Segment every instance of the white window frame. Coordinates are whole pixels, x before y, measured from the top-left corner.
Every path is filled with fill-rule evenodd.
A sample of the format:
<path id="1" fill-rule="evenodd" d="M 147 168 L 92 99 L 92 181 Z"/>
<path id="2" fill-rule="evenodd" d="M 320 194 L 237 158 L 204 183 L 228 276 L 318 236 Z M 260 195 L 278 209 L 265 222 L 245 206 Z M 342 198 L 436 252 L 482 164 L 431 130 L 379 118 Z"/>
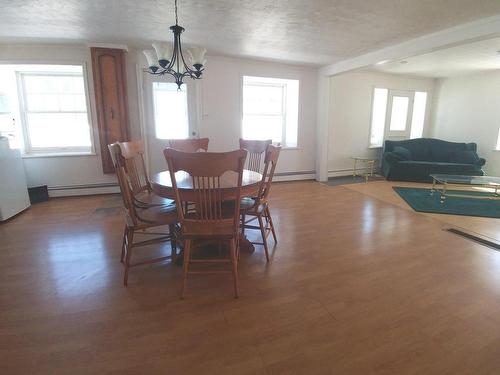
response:
<path id="1" fill-rule="evenodd" d="M 88 86 L 86 65 L 81 63 L 69 64 L 61 64 L 55 62 L 51 63 L 41 63 L 36 65 L 62 65 L 80 66 L 82 69 L 82 73 L 65 72 L 57 71 L 48 71 L 28 70 L 16 71 L 17 91 L 19 103 L 19 110 L 23 143 L 23 157 L 54 156 L 62 156 L 95 155 L 95 145 L 93 133 L 91 106 Z M 84 85 L 84 90 L 86 106 L 86 111 L 69 111 L 68 113 L 84 113 L 86 112 L 87 116 L 90 145 L 89 147 L 32 147 L 28 127 L 25 86 L 23 76 L 29 75 L 46 76 L 75 76 L 82 77 Z"/>
<path id="2" fill-rule="evenodd" d="M 500 128 L 499 126 L 497 141 L 495 149 L 495 151 L 500 151 Z"/>
<path id="3" fill-rule="evenodd" d="M 281 131 L 282 137 L 281 142 L 282 149 L 300 149 L 299 140 L 300 118 L 300 80 L 296 78 L 292 78 L 272 77 L 255 75 L 241 74 L 240 103 L 240 137 L 243 137 L 244 102 L 244 87 L 248 85 L 260 87 L 276 87 L 282 89 L 282 105 L 281 112 L 282 120 Z M 275 83 L 267 82 L 258 82 L 257 78 L 261 78 L 264 80 L 268 80 L 297 81 L 298 85 L 297 112 L 297 139 L 294 146 L 288 146 L 286 137 L 287 127 L 287 88 L 288 86 L 286 82 L 281 83 L 273 82 Z M 250 77 L 257 80 L 256 81 L 245 84 L 244 79 L 246 77 Z M 279 116 L 278 114 L 273 116 Z"/>

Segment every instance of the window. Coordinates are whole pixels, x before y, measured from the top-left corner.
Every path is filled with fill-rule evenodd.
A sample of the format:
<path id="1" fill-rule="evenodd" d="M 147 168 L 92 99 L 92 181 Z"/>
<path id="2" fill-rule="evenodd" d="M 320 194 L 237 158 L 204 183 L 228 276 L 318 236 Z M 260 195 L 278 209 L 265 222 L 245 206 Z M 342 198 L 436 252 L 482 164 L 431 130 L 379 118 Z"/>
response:
<path id="1" fill-rule="evenodd" d="M 499 150 L 500 152 L 500 130 L 499 128 L 499 132 L 497 141 L 496 150 Z"/>
<path id="2" fill-rule="evenodd" d="M 374 88 L 373 95 L 371 125 L 369 147 L 382 147 L 385 138 L 397 138 L 401 139 L 422 137 L 424 129 L 427 100 L 427 92 L 414 91 L 394 91 L 383 88 Z M 408 124 L 410 113 L 412 121 Z"/>
<path id="3" fill-rule="evenodd" d="M 298 114 L 299 80 L 293 80 L 259 77 L 243 76 L 242 137 L 246 139 L 251 139 L 260 140 L 271 139 L 276 143 L 280 143 L 286 147 L 296 147 L 298 135 Z"/>
<path id="4" fill-rule="evenodd" d="M 385 125 L 387 103 L 388 93 L 388 89 L 379 88 L 375 88 L 374 91 L 372 109 L 371 129 L 370 144 L 371 147 L 381 147 L 383 144 Z"/>
<path id="5" fill-rule="evenodd" d="M 423 134 L 425 119 L 426 110 L 427 94 L 426 92 L 415 92 L 414 98 L 411 127 L 410 136 L 411 139 L 418 138 L 422 138 Z"/>
<path id="6" fill-rule="evenodd" d="M 3 92 L 0 92 L 0 136 L 6 137 L 10 140 L 15 139 L 15 123 L 12 116 L 10 107 L 9 98 L 7 94 Z"/>
<path id="7" fill-rule="evenodd" d="M 21 95 L 21 111 L 25 141 L 25 153 L 36 153 L 43 152 L 58 153 L 75 152 L 90 153 L 92 145 L 87 107 L 86 93 L 82 66 L 51 72 L 17 72 Z"/>
<path id="8" fill-rule="evenodd" d="M 92 152 L 92 144 L 91 129 L 87 105 L 87 92 L 84 75 L 83 65 L 36 65 L 32 64 L 20 65 L 0 65 L 0 133 L 8 137 L 12 147 L 21 148 L 25 154 L 57 154 L 80 153 L 87 154 Z"/>
<path id="9" fill-rule="evenodd" d="M 155 123 L 155 130 L 156 138 L 161 139 L 185 139 L 189 137 L 189 123 L 186 84 L 182 85 L 180 91 L 175 83 L 159 82 L 153 82 L 154 119 Z"/>

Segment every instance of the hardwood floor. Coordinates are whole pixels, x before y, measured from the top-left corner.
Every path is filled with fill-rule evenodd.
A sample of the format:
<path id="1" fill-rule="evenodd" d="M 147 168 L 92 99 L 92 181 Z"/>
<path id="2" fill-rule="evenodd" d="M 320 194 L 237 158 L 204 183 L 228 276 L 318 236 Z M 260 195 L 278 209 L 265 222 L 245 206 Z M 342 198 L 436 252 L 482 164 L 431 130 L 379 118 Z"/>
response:
<path id="1" fill-rule="evenodd" d="M 271 194 L 271 207 L 280 242 L 271 252 L 271 262 L 267 264 L 261 247 L 253 254 L 242 254 L 240 266 L 240 299 L 233 299 L 231 277 L 227 275 L 194 275 L 190 278 L 185 301 L 178 300 L 182 269 L 167 263 L 136 268 L 130 272 L 128 289 L 122 286 L 123 267 L 119 262 L 122 228 L 119 196 L 104 196 L 58 199 L 39 204 L 0 227 L 0 357 L 3 374 L 452 374 L 500 374 L 500 253 L 442 230 L 443 222 L 382 199 L 343 186 L 331 187 L 313 182 L 276 183 Z M 498 228 L 499 220 L 493 220 L 491 226 Z"/>

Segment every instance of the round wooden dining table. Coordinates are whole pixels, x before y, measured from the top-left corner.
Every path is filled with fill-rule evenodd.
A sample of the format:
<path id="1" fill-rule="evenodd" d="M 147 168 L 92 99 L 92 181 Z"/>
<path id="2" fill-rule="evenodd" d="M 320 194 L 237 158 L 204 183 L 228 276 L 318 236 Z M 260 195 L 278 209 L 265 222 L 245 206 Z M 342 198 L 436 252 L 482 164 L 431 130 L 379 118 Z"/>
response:
<path id="1" fill-rule="evenodd" d="M 150 182 L 153 191 L 158 195 L 165 198 L 175 199 L 175 194 L 173 189 L 169 171 L 163 171 L 153 175 Z M 241 197 L 253 197 L 257 196 L 262 176 L 260 173 L 244 169 L 242 179 Z M 176 174 L 176 181 L 182 201 L 196 201 L 196 195 L 192 185 L 192 180 L 189 174 L 183 171 L 178 171 Z M 220 179 L 220 186 L 222 189 L 222 194 L 223 200 L 230 201 L 235 199 L 234 193 L 230 191 L 237 186 L 237 173 L 233 172 L 226 172 Z M 228 190 L 224 194 L 224 189 Z"/>
<path id="2" fill-rule="evenodd" d="M 175 199 L 175 195 L 169 171 L 162 171 L 151 176 L 150 184 L 153 191 L 158 195 L 165 198 Z M 253 197 L 257 196 L 262 176 L 260 173 L 245 169 L 243 172 L 242 180 L 241 197 Z M 176 180 L 180 195 L 181 201 L 190 201 L 192 202 L 196 200 L 196 194 L 193 188 L 192 180 L 189 174 L 183 171 L 178 171 L 176 174 Z M 222 199 L 226 201 L 234 201 L 236 197 L 234 195 L 234 189 L 230 189 L 237 186 L 237 181 L 238 175 L 234 172 L 226 172 L 220 179 L 220 186 L 222 189 Z M 247 252 L 254 252 L 254 245 L 245 237 L 240 238 L 240 250 Z M 226 193 L 223 189 L 227 189 Z"/>

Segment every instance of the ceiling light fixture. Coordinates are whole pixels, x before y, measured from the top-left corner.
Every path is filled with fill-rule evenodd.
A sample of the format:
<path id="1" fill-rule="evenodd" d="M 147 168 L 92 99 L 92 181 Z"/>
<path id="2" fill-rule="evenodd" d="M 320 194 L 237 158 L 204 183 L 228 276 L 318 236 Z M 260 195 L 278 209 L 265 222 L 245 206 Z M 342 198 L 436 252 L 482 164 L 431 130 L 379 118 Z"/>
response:
<path id="1" fill-rule="evenodd" d="M 170 27 L 174 35 L 174 43 L 164 42 L 152 43 L 154 50 L 145 50 L 143 52 L 146 57 L 149 68 L 145 71 L 154 75 L 162 75 L 169 74 L 173 76 L 179 89 L 183 83 L 184 76 L 194 79 L 200 79 L 202 75 L 206 61 L 205 54 L 207 49 L 199 47 L 193 47 L 186 50 L 188 54 L 192 65 L 190 67 L 186 62 L 183 54 L 180 35 L 185 29 L 178 25 L 177 4 L 177 0 L 175 0 L 175 16 L 176 24 Z"/>

